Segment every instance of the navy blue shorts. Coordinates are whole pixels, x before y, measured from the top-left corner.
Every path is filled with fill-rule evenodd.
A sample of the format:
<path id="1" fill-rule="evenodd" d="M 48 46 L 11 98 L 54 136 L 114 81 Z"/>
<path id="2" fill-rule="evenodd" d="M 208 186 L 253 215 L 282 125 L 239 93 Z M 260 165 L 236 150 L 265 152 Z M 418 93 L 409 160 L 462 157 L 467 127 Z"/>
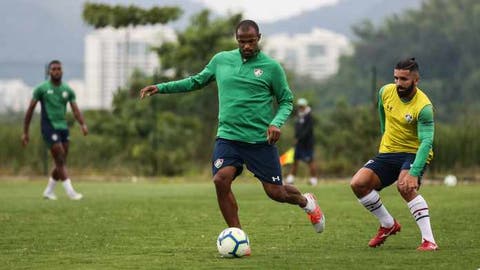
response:
<path id="1" fill-rule="evenodd" d="M 262 181 L 277 185 L 282 185 L 282 178 L 281 167 L 279 161 L 279 156 L 278 151 L 275 145 L 271 145 L 267 143 L 263 143 L 253 144 L 217 138 L 215 144 L 212 160 L 212 172 L 214 176 L 221 168 L 228 166 L 233 166 L 237 168 L 235 177 L 241 174 L 243 170 L 243 165 L 246 164 L 247 169 L 253 173 L 255 177 Z"/>
<path id="2" fill-rule="evenodd" d="M 373 170 L 380 179 L 382 186 L 380 190 L 392 184 L 397 181 L 399 175 L 402 170 L 409 170 L 415 159 L 416 154 L 406 153 L 380 153 L 375 157 L 367 162 L 363 167 Z M 419 175 L 418 180 L 419 186 L 421 183 L 421 179 L 425 170 L 426 166 L 421 171 L 420 177 Z"/>
<path id="3" fill-rule="evenodd" d="M 314 150 L 313 148 L 297 146 L 295 147 L 294 160 L 299 160 L 309 163 L 313 160 L 314 154 Z"/>
<path id="4" fill-rule="evenodd" d="M 67 129 L 55 129 L 49 124 L 42 124 L 42 125 L 41 129 L 43 138 L 46 144 L 50 147 L 55 143 L 65 143 L 69 141 L 69 130 Z"/>

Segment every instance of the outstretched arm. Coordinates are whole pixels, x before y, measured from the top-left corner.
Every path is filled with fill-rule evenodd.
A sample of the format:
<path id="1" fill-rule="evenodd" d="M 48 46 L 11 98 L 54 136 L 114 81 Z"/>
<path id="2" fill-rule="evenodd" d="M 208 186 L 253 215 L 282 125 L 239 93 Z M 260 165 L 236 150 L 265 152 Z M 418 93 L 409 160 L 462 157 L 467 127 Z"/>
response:
<path id="1" fill-rule="evenodd" d="M 181 80 L 173 81 L 162 83 L 155 85 L 151 85 L 147 86 L 140 90 L 140 99 L 159 93 L 176 93 L 187 92 L 200 89 L 204 87 L 212 81 L 214 80 L 214 75 L 207 67 L 203 71 L 195 75 Z"/>
<path id="2" fill-rule="evenodd" d="M 70 105 L 75 118 L 79 123 L 81 126 L 82 132 L 85 137 L 88 133 L 88 128 L 80 111 L 76 103 L 77 102 L 71 102 Z"/>
<path id="3" fill-rule="evenodd" d="M 143 99 L 145 97 L 150 96 L 156 94 L 159 90 L 156 85 L 150 85 L 145 87 L 140 90 L 140 98 Z"/>
<path id="4" fill-rule="evenodd" d="M 32 117 L 34 111 L 37 103 L 39 101 L 32 99 L 28 108 L 25 115 L 24 121 L 24 125 L 22 137 L 22 142 L 23 146 L 26 146 L 28 144 L 29 140 L 29 127 Z"/>
<path id="5" fill-rule="evenodd" d="M 200 89 L 204 87 L 214 80 L 215 80 L 216 56 L 214 56 L 204 69 L 199 73 L 190 77 L 179 80 L 162 83 L 155 85 L 151 85 L 147 86 L 140 90 L 140 99 L 159 93 L 176 93 L 187 92 Z"/>

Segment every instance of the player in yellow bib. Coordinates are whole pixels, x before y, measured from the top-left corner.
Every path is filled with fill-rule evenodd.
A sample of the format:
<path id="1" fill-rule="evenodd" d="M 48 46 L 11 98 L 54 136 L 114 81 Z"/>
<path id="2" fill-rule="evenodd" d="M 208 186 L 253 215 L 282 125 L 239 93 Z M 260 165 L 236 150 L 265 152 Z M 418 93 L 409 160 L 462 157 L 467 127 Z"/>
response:
<path id="1" fill-rule="evenodd" d="M 401 225 L 390 214 L 382 203 L 378 191 L 396 182 L 398 191 L 406 202 L 421 232 L 422 238 L 422 243 L 417 249 L 423 251 L 438 250 L 431 228 L 428 205 L 425 200 L 418 192 L 424 170 L 433 157 L 432 147 L 434 135 L 433 106 L 426 94 L 417 87 L 419 79 L 419 70 L 418 65 L 414 58 L 399 61 L 394 68 L 394 84 L 387 84 L 379 90 L 378 107 L 382 137 L 379 149 L 379 154 L 374 158 L 368 161 L 353 177 L 351 181 L 351 187 L 361 204 L 379 219 L 380 225 L 378 232 L 369 242 L 369 247 L 377 247 L 384 243 L 388 236 L 395 234 L 401 230 Z"/>

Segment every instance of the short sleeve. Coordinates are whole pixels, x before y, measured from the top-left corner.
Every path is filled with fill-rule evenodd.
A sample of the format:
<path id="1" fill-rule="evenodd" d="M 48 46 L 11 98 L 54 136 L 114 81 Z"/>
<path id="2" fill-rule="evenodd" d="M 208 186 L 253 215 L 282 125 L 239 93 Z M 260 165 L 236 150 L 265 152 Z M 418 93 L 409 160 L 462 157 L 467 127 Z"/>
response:
<path id="1" fill-rule="evenodd" d="M 42 99 L 43 95 L 44 92 L 42 87 L 41 86 L 40 84 L 39 86 L 35 87 L 35 89 L 33 91 L 33 95 L 32 99 L 38 101 L 40 101 Z"/>
<path id="2" fill-rule="evenodd" d="M 68 101 L 72 103 L 76 103 L 76 95 L 74 91 L 68 86 L 67 88 L 68 90 L 69 96 Z"/>

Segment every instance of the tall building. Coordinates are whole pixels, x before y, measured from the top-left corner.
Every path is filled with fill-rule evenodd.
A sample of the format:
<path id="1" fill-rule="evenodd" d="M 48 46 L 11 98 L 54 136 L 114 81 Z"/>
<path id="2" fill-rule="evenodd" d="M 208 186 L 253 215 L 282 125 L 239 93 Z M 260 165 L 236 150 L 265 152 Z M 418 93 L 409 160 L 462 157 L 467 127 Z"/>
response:
<path id="1" fill-rule="evenodd" d="M 157 54 L 151 50 L 151 46 L 158 46 L 167 41 L 173 41 L 176 37 L 174 30 L 165 26 L 159 25 L 145 26 L 116 29 L 110 27 L 94 31 L 86 36 L 85 41 L 85 87 L 84 97 L 87 102 L 82 107 L 94 109 L 110 109 L 114 93 L 121 87 L 126 86 L 131 75 L 134 70 L 138 69 L 151 76 L 159 66 L 159 60 Z"/>
<path id="2" fill-rule="evenodd" d="M 11 112 L 25 112 L 27 109 L 33 96 L 33 91 L 36 86 L 30 86 L 26 84 L 26 82 L 20 79 L 5 79 L 0 81 L 0 113 Z M 72 88 L 76 95 L 76 100 L 82 110 L 85 107 L 82 105 L 87 103 L 87 98 L 85 97 L 84 84 L 82 80 L 75 79 L 71 80 L 65 82 Z M 41 111 L 39 110 L 40 104 L 37 104 L 37 112 Z M 41 80 L 37 83 L 40 84 Z"/>
<path id="3" fill-rule="evenodd" d="M 21 112 L 26 110 L 29 104 L 32 97 L 33 88 L 29 86 L 23 81 L 19 79 L 7 79 L 3 80 L 0 80 L 0 113 L 10 112 Z"/>
<path id="4" fill-rule="evenodd" d="M 88 109 L 89 109 L 88 103 L 89 104 L 87 93 L 85 89 L 85 84 L 83 80 L 77 79 L 72 79 L 67 81 L 66 82 L 75 93 L 76 97 L 76 102 L 81 110 Z"/>
<path id="5" fill-rule="evenodd" d="M 312 32 L 293 35 L 283 34 L 274 35 L 266 37 L 263 47 L 264 51 L 273 58 L 284 64 L 286 68 L 298 74 L 307 75 L 315 79 L 322 80 L 334 74 L 338 71 L 339 63 L 338 64 L 339 57 L 343 54 L 350 54 L 352 50 L 348 38 L 342 35 L 323 29 L 315 28 Z"/>

